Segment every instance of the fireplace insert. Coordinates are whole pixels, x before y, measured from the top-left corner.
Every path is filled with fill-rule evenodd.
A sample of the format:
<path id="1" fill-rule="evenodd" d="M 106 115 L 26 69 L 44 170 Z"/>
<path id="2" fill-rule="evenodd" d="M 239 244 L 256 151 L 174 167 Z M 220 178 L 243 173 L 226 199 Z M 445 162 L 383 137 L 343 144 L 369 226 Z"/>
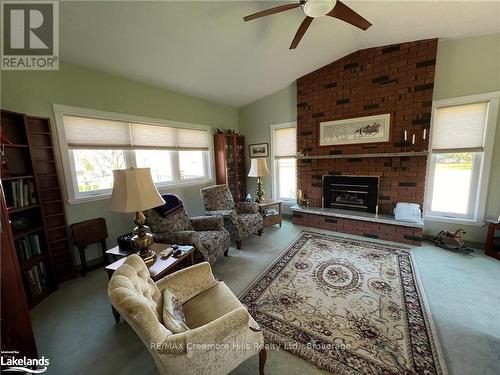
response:
<path id="1" fill-rule="evenodd" d="M 360 211 L 373 213 L 377 213 L 379 177 L 367 176 L 323 176 L 323 208 L 333 208 Z"/>

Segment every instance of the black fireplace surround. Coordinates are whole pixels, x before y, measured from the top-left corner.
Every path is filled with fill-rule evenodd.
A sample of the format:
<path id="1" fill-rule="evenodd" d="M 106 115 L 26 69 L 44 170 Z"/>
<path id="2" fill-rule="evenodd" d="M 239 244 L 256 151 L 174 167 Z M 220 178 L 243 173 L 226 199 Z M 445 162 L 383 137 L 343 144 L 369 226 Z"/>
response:
<path id="1" fill-rule="evenodd" d="M 323 176 L 323 208 L 331 208 L 360 211 L 372 213 L 377 213 L 379 177 L 367 176 Z"/>

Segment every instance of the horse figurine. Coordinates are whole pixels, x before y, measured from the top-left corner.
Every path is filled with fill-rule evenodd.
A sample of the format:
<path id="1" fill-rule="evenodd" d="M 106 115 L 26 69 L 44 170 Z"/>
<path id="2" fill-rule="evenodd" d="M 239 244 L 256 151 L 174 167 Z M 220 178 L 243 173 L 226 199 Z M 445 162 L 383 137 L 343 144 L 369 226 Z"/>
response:
<path id="1" fill-rule="evenodd" d="M 434 241 L 438 246 L 447 250 L 463 253 L 470 253 L 474 251 L 467 248 L 462 240 L 462 236 L 466 233 L 464 229 L 459 229 L 455 232 L 447 231 L 440 231 L 434 239 Z"/>

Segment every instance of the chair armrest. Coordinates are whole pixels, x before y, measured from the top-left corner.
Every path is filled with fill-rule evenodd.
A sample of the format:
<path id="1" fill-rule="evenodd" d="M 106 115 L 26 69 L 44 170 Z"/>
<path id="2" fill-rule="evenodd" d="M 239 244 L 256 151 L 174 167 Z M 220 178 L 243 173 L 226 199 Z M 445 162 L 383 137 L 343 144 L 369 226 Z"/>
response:
<path id="1" fill-rule="evenodd" d="M 255 202 L 236 202 L 235 205 L 236 211 L 242 213 L 258 213 L 259 211 L 259 205 Z"/>
<path id="2" fill-rule="evenodd" d="M 224 224 L 222 216 L 200 216 L 198 217 L 194 217 L 190 218 L 191 223 L 195 231 L 219 231 L 223 228 Z"/>
<path id="3" fill-rule="evenodd" d="M 156 282 L 156 284 L 161 292 L 167 288 L 174 294 L 181 304 L 183 304 L 190 299 L 217 284 L 218 282 L 214 277 L 210 266 L 208 262 L 204 262 L 183 269 L 168 275 Z"/>
<path id="4" fill-rule="evenodd" d="M 172 334 L 166 337 L 164 341 L 160 343 L 155 343 L 151 342 L 151 349 L 155 350 L 159 354 L 186 354 L 186 338 L 185 332 L 176 334 Z"/>
<path id="5" fill-rule="evenodd" d="M 188 244 L 193 245 L 199 242 L 199 235 L 194 231 L 179 231 L 175 232 L 165 232 L 155 233 L 153 236 L 154 241 L 159 243 L 170 244 Z"/>
<path id="6" fill-rule="evenodd" d="M 236 211 L 233 209 L 229 210 L 220 210 L 208 211 L 207 210 L 206 215 L 211 216 L 223 216 L 221 217 L 226 218 L 230 217 L 232 218 L 236 217 Z"/>
<path id="7" fill-rule="evenodd" d="M 188 358 L 196 355 L 196 352 L 212 350 L 216 344 L 223 344 L 230 338 L 249 329 L 250 325 L 250 316 L 246 308 L 242 306 L 204 325 L 185 332 L 186 336 L 186 351 Z"/>

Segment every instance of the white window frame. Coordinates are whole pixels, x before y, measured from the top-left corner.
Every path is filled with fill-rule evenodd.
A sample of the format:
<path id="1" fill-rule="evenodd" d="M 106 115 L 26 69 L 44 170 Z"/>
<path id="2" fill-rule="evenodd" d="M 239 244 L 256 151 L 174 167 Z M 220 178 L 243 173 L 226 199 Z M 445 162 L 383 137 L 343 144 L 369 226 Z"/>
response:
<path id="1" fill-rule="evenodd" d="M 82 116 L 100 119 L 149 124 L 190 129 L 201 129 L 207 131 L 209 142 L 209 149 L 204 155 L 204 163 L 207 176 L 197 179 L 193 179 L 182 181 L 180 179 L 179 163 L 172 162 L 172 170 L 174 181 L 170 182 L 163 182 L 155 184 L 160 192 L 165 192 L 173 188 L 213 183 L 214 169 L 212 160 L 213 150 L 213 144 L 212 129 L 210 126 L 198 124 L 175 121 L 111 112 L 90 109 L 65 105 L 53 104 L 53 108 L 56 127 L 56 142 L 58 146 L 60 163 L 62 171 L 61 172 L 64 177 L 65 195 L 66 201 L 70 204 L 83 203 L 111 198 L 112 189 L 104 189 L 96 191 L 84 192 L 78 192 L 76 184 L 76 175 L 72 156 L 66 140 L 63 117 L 65 115 Z M 135 157 L 134 150 L 125 150 L 125 155 L 126 165 L 135 166 Z M 173 153 L 175 159 L 178 153 Z M 175 180 L 177 176 L 179 180 Z"/>
<path id="2" fill-rule="evenodd" d="M 278 196 L 279 188 L 279 183 L 278 174 L 276 170 L 276 163 L 278 159 L 275 158 L 275 130 L 279 129 L 288 128 L 297 128 L 297 122 L 285 122 L 287 123 L 282 123 L 270 125 L 270 151 L 271 149 L 270 158 L 271 158 L 270 169 L 272 178 L 272 182 L 271 193 L 274 200 L 282 200 L 285 205 L 291 206 L 296 204 L 296 198 L 292 199 L 281 198 Z M 296 180 L 297 182 L 297 175 Z"/>
<path id="3" fill-rule="evenodd" d="M 488 101 L 488 109 L 485 130 L 484 152 L 476 153 L 473 162 L 473 173 L 472 180 L 477 179 L 478 183 L 472 186 L 476 191 L 476 200 L 469 201 L 469 209 L 470 215 L 464 215 L 440 212 L 433 212 L 431 208 L 434 178 L 434 173 L 437 153 L 433 153 L 431 147 L 429 150 L 427 169 L 427 178 L 424 209 L 424 220 L 480 226 L 484 224 L 489 178 L 491 170 L 497 119 L 500 100 L 500 91 L 486 93 L 433 101 L 431 124 L 434 121 L 436 108 L 444 107 L 464 105 Z M 431 127 L 429 145 L 432 145 L 432 125 Z"/>

